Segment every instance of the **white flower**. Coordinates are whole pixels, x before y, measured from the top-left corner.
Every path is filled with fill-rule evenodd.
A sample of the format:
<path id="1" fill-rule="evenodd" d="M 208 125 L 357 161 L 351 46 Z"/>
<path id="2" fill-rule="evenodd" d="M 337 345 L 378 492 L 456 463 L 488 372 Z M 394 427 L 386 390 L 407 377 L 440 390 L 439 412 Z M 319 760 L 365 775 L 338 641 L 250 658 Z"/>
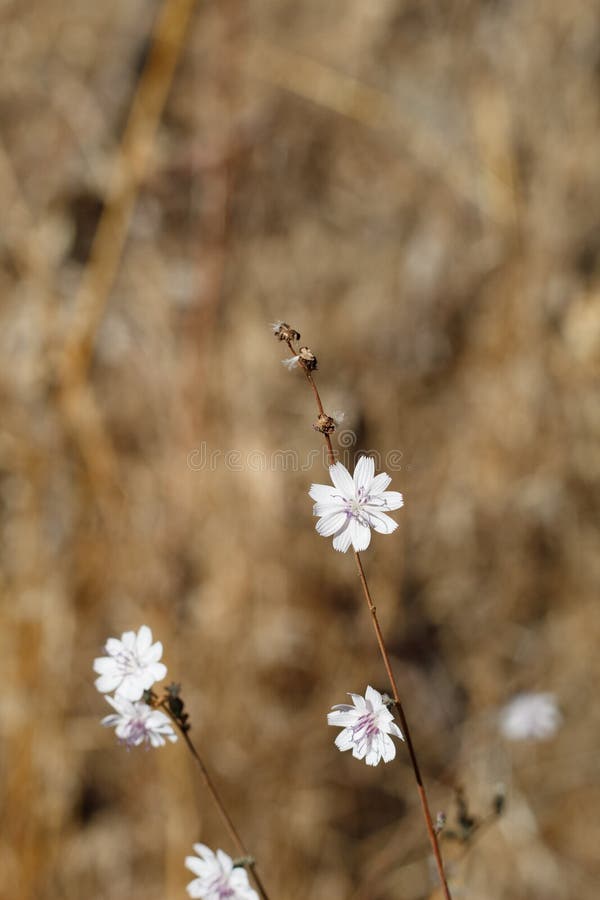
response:
<path id="1" fill-rule="evenodd" d="M 374 460 L 363 455 L 356 465 L 353 478 L 343 464 L 338 462 L 328 468 L 334 487 L 314 483 L 308 493 L 315 502 L 313 515 L 320 517 L 316 527 L 317 532 L 325 537 L 333 536 L 334 549 L 345 553 L 351 544 L 356 552 L 364 550 L 369 546 L 372 528 L 379 533 L 390 534 L 397 528 L 397 523 L 385 513 L 403 506 L 402 493 L 386 490 L 392 479 L 385 473 L 374 476 Z"/>
<path id="2" fill-rule="evenodd" d="M 258 894 L 249 884 L 247 872 L 243 867 L 234 867 L 232 858 L 219 848 L 216 854 L 205 845 L 199 843 L 193 845 L 196 856 L 187 856 L 184 864 L 198 877 L 187 885 L 187 891 L 190 897 L 205 900 L 258 900 Z"/>
<path id="3" fill-rule="evenodd" d="M 281 360 L 283 366 L 290 370 L 294 368 L 298 367 L 300 356 L 296 355 L 291 357 Z"/>
<path id="4" fill-rule="evenodd" d="M 503 708 L 500 714 L 500 729 L 503 736 L 509 740 L 525 740 L 529 739 L 542 740 L 551 738 L 559 728 L 562 723 L 562 718 L 554 695 L 550 693 L 523 693 L 518 695 Z"/>
<path id="5" fill-rule="evenodd" d="M 281 320 L 279 320 L 270 324 L 274 335 L 279 335 L 282 329 L 288 327 L 286 323 Z"/>
<path id="6" fill-rule="evenodd" d="M 369 686 L 364 697 L 353 693 L 349 693 L 354 705 L 341 704 L 333 707 L 327 718 L 329 725 L 343 728 L 334 742 L 340 751 L 352 750 L 352 755 L 358 759 L 365 759 L 366 764 L 376 766 L 382 758 L 385 763 L 394 760 L 396 753 L 396 748 L 389 734 L 404 740 L 402 733 L 393 720 L 393 716 L 384 702 L 382 695 L 376 690 Z"/>
<path id="7" fill-rule="evenodd" d="M 166 665 L 159 662 L 162 655 L 162 642 L 152 643 L 152 632 L 148 626 L 142 625 L 137 633 L 129 631 L 122 634 L 121 639 L 109 638 L 105 646 L 108 656 L 96 658 L 93 665 L 94 670 L 100 676 L 95 682 L 96 688 L 103 693 L 115 692 L 132 701 L 139 700 L 145 690 L 149 690 L 155 682 L 163 679 L 167 673 Z"/>
<path id="8" fill-rule="evenodd" d="M 156 710 L 142 701 L 133 702 L 120 695 L 113 697 L 106 697 L 107 702 L 116 710 L 116 714 L 107 715 L 102 721 L 102 725 L 109 727 L 116 726 L 116 734 L 119 739 L 131 746 L 138 746 L 143 743 L 147 743 L 154 747 L 163 746 L 166 741 L 175 742 L 177 738 L 168 716 L 160 710 Z"/>

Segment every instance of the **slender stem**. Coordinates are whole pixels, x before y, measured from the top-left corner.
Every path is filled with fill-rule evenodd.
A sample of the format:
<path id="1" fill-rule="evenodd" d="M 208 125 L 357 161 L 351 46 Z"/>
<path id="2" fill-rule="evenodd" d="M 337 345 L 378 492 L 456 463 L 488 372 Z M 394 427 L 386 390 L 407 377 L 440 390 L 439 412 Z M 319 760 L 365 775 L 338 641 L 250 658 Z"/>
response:
<path id="1" fill-rule="evenodd" d="M 389 680 L 402 731 L 408 750 L 426 825 L 427 832 L 434 856 L 439 877 L 446 900 L 452 900 L 450 895 L 436 833 L 432 820 L 427 797 L 410 731 L 404 710 L 399 695 L 397 685 L 386 646 L 363 568 L 359 553 L 354 551 L 355 559 L 366 602 L 370 613 L 380 652 Z"/>
<path id="2" fill-rule="evenodd" d="M 428 834 L 445 900 L 452 900 L 447 881 L 438 841 L 432 820 L 427 797 L 409 727 L 400 698 L 389 655 L 377 616 L 376 609 L 372 599 L 359 553 L 354 551 L 355 559 L 359 577 L 372 622 L 380 652 L 389 680 L 393 699 L 408 750 Z M 319 392 L 311 373 L 307 368 L 303 367 L 304 373 L 313 392 L 320 415 L 325 415 Z M 329 434 L 324 433 L 330 466 L 335 462 L 335 455 Z M 295 355 L 292 343 L 287 341 L 290 351 Z"/>
<path id="3" fill-rule="evenodd" d="M 219 812 L 234 845 L 240 857 L 244 858 L 244 866 L 255 883 L 261 897 L 265 900 L 269 900 L 267 892 L 256 870 L 256 865 L 243 842 L 206 767 L 188 733 L 171 713 L 166 702 L 161 706 L 175 724 L 194 759 L 198 765 L 204 782 Z"/>

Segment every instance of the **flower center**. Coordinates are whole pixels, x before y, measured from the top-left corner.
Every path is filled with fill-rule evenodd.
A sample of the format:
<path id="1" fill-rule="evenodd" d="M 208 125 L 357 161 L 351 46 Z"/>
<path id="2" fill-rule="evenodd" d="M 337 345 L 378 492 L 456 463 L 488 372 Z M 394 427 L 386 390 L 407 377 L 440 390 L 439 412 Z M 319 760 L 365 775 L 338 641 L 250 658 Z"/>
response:
<path id="1" fill-rule="evenodd" d="M 128 651 L 122 651 L 114 658 L 122 675 L 132 675 L 138 673 L 140 668 L 138 660 L 132 652 Z"/>
<path id="2" fill-rule="evenodd" d="M 362 738 L 364 737 L 369 738 L 378 733 L 379 729 L 377 725 L 376 717 L 373 712 L 367 712 L 361 716 L 353 727 L 353 732 L 355 737 Z"/>
<path id="3" fill-rule="evenodd" d="M 138 742 L 140 738 L 146 740 L 148 736 L 148 730 L 144 719 L 139 718 L 133 719 L 128 723 L 127 730 L 127 736 L 125 740 L 127 744 L 134 745 Z"/>
<path id="4" fill-rule="evenodd" d="M 355 498 L 345 498 L 345 510 L 347 517 L 356 519 L 359 523 L 369 526 L 369 521 L 364 509 L 369 501 L 369 495 L 365 492 L 364 488 L 358 488 Z"/>
<path id="5" fill-rule="evenodd" d="M 218 900 L 226 900 L 229 898 L 235 897 L 235 891 L 228 882 L 228 878 L 221 874 L 215 878 L 213 882 L 210 884 L 208 889 L 212 892 L 216 892 Z"/>

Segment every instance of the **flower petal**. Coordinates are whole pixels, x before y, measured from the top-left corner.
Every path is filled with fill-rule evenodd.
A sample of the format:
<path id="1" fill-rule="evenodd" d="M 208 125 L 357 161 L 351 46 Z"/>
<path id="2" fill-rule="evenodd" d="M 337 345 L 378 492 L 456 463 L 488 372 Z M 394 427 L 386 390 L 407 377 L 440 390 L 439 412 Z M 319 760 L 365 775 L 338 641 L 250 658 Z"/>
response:
<path id="1" fill-rule="evenodd" d="M 339 512 L 335 512 L 324 516 L 316 523 L 316 529 L 319 534 L 326 537 L 331 536 L 336 533 L 347 524 L 347 517 L 345 513 Z"/>
<path id="2" fill-rule="evenodd" d="M 309 495 L 314 501 L 322 503 L 333 502 L 334 498 L 341 499 L 339 492 L 334 486 L 313 483 L 309 491 Z"/>
<path id="3" fill-rule="evenodd" d="M 350 527 L 346 526 L 333 538 L 333 548 L 341 552 L 346 552 L 350 547 L 352 540 Z"/>
<path id="4" fill-rule="evenodd" d="M 102 693 L 110 693 L 117 689 L 121 683 L 122 679 L 121 675 L 117 673 L 107 673 L 102 675 L 94 682 L 97 690 Z"/>
<path id="5" fill-rule="evenodd" d="M 346 468 L 341 462 L 337 462 L 329 467 L 329 473 L 332 481 L 335 486 L 342 494 L 347 499 L 352 499 L 354 496 L 354 482 L 351 475 Z"/>
<path id="6" fill-rule="evenodd" d="M 351 692 L 348 692 L 348 696 L 352 698 L 354 705 L 358 710 L 362 711 L 366 709 L 366 700 L 362 695 Z"/>
<path id="7" fill-rule="evenodd" d="M 150 647 L 152 643 L 152 633 L 150 629 L 147 625 L 142 625 L 138 630 L 136 642 L 136 649 L 138 654 L 144 654 Z"/>
<path id="8" fill-rule="evenodd" d="M 393 510 L 401 508 L 404 505 L 403 496 L 400 492 L 392 491 L 385 491 L 381 496 L 384 501 L 384 509 L 389 510 Z"/>
<path id="9" fill-rule="evenodd" d="M 353 707 L 351 710 L 344 711 L 338 710 L 333 710 L 327 714 L 328 725 L 336 727 L 346 727 L 354 725 L 357 720 L 356 712 Z"/>
<path id="10" fill-rule="evenodd" d="M 122 642 L 115 638 L 110 638 L 106 640 L 105 649 L 109 656 L 116 656 L 120 654 L 123 649 Z"/>
<path id="11" fill-rule="evenodd" d="M 391 477 L 387 473 L 383 472 L 373 478 L 369 488 L 369 493 L 371 496 L 382 493 L 385 491 L 391 482 Z"/>
<path id="12" fill-rule="evenodd" d="M 369 509 L 368 514 L 371 526 L 376 532 L 383 534 L 392 534 L 398 527 L 398 523 L 384 513 L 377 511 L 376 512 Z"/>
<path id="13" fill-rule="evenodd" d="M 381 693 L 372 687 L 368 686 L 365 692 L 365 700 L 371 704 L 371 708 L 375 711 L 384 706 Z"/>
<path id="14" fill-rule="evenodd" d="M 395 722 L 391 722 L 388 727 L 388 732 L 394 735 L 403 741 L 405 740 L 401 730 Z"/>
<path id="15" fill-rule="evenodd" d="M 117 671 L 117 664 L 113 658 L 109 656 L 110 657 L 99 657 L 94 660 L 93 665 L 93 670 L 99 674 L 106 674 Z"/>
<path id="16" fill-rule="evenodd" d="M 313 515 L 321 517 L 335 513 L 346 511 L 346 504 L 343 502 L 318 502 L 313 505 Z"/>
<path id="17" fill-rule="evenodd" d="M 187 868 L 195 874 L 201 877 L 203 874 L 206 863 L 202 861 L 202 860 L 195 856 L 187 856 L 184 863 Z"/>
<path id="18" fill-rule="evenodd" d="M 369 527 L 360 523 L 357 519 L 351 519 L 350 524 L 351 540 L 355 551 L 359 552 L 367 549 L 371 540 L 371 531 Z"/>
<path id="19" fill-rule="evenodd" d="M 148 670 L 152 680 L 152 683 L 163 680 L 166 676 L 167 672 L 167 668 L 164 664 L 159 662 L 155 662 L 148 666 Z M 147 686 L 150 687 L 151 685 Z"/>
<path id="20" fill-rule="evenodd" d="M 144 691 L 146 688 L 145 683 L 145 679 L 137 676 L 127 676 L 118 687 L 119 694 L 125 698 L 132 701 L 137 701 L 141 699 Z"/>
<path id="21" fill-rule="evenodd" d="M 384 762 L 388 762 L 394 759 L 396 755 L 396 748 L 394 743 L 388 735 L 384 734 L 382 736 L 382 750 L 381 755 Z"/>
<path id="22" fill-rule="evenodd" d="M 354 485 L 357 493 L 362 488 L 364 494 L 369 493 L 369 489 L 374 476 L 375 465 L 373 459 L 367 456 L 361 456 L 356 465 L 354 472 Z"/>

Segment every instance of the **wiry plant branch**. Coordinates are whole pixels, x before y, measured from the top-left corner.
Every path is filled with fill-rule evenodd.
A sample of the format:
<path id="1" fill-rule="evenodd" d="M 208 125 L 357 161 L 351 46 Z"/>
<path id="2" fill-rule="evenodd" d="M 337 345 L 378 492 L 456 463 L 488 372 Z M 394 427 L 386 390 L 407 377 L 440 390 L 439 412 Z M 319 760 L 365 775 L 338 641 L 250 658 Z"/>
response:
<path id="1" fill-rule="evenodd" d="M 384 639 L 359 553 L 354 549 L 354 556 L 363 593 L 371 618 L 379 649 L 390 684 L 392 696 L 409 753 L 412 768 L 422 808 L 425 823 L 444 897 L 448 900 L 452 900 L 447 881 L 436 832 L 433 822 L 417 756 L 391 664 L 389 653 Z M 292 356 L 302 370 L 314 394 L 319 416 L 313 428 L 323 434 L 326 443 L 329 466 L 336 463 L 335 454 L 330 436 L 334 428 L 333 418 L 326 414 L 314 378 L 313 373 L 317 367 L 317 361 L 311 350 L 305 346 L 295 350 L 294 343 L 300 341 L 300 334 L 285 323 L 280 323 L 277 336 L 286 343 Z"/>
<path id="2" fill-rule="evenodd" d="M 184 703 L 179 694 L 179 685 L 172 684 L 166 689 L 163 697 L 159 698 L 152 692 L 147 692 L 147 698 L 155 708 L 160 708 L 169 716 L 181 735 L 187 747 L 199 768 L 203 781 L 217 808 L 228 833 L 240 857 L 237 862 L 243 865 L 254 882 L 263 900 L 270 900 L 267 892 L 258 874 L 254 858 L 248 851 L 204 763 L 189 734 L 190 728 L 189 717 L 184 708 Z"/>

